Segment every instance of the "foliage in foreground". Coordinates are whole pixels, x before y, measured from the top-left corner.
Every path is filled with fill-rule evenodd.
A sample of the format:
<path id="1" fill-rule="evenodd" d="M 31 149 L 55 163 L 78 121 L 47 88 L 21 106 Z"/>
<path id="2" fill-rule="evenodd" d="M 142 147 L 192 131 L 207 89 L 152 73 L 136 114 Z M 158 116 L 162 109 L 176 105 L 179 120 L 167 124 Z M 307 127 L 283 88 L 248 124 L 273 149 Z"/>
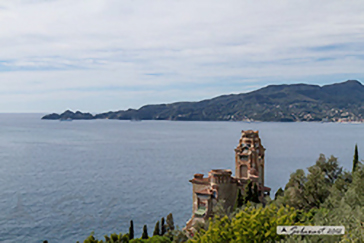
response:
<path id="1" fill-rule="evenodd" d="M 321 154 L 315 165 L 308 168 L 308 173 L 301 169 L 292 174 L 285 188 L 277 191 L 274 200 L 269 201 L 265 207 L 258 204 L 247 202 L 247 198 L 253 198 L 253 191 L 248 191 L 251 195 L 240 195 L 234 213 L 230 214 L 223 208 L 215 207 L 215 218 L 210 219 L 207 225 L 198 228 L 194 238 L 188 242 L 202 243 L 217 242 L 277 242 L 284 243 L 303 242 L 307 243 L 314 242 L 364 242 L 364 167 L 358 160 L 357 147 L 354 156 L 352 172 L 344 171 L 339 165 L 337 158 L 332 156 L 328 158 Z M 92 235 L 83 242 L 86 243 L 156 242 L 166 243 L 171 242 L 184 242 L 188 240 L 185 235 L 180 229 L 174 229 L 173 218 L 170 214 L 165 223 L 163 217 L 161 224 L 157 223 L 152 237 L 147 239 L 134 239 L 129 241 L 129 234 L 121 235 L 114 234 L 109 237 L 105 236 L 105 241 L 98 241 Z M 287 236 L 277 235 L 276 230 L 277 225 L 318 225 L 345 226 L 345 235 L 335 236 Z"/>
<path id="2" fill-rule="evenodd" d="M 339 165 L 336 157 L 327 158 L 321 154 L 315 165 L 308 168 L 307 176 L 303 170 L 298 170 L 292 174 L 284 190 L 279 190 L 276 194 L 274 200 L 270 201 L 266 207 L 249 203 L 238 210 L 236 214 L 217 217 L 211 220 L 206 230 L 202 226 L 191 242 L 201 243 L 214 242 L 293 242 L 364 242 L 364 166 L 358 161 L 357 148 L 354 160 L 353 172 L 344 171 Z M 312 225 L 345 226 L 345 235 L 333 236 L 281 236 L 276 234 L 276 225 Z"/>
<path id="3" fill-rule="evenodd" d="M 302 219 L 305 223 L 309 223 L 310 218 L 306 218 L 302 211 L 297 210 L 292 207 L 286 206 L 278 207 L 272 203 L 264 208 L 260 205 L 255 206 L 249 203 L 246 206 L 239 210 L 237 214 L 231 219 L 227 216 L 220 218 L 216 218 L 210 222 L 208 229 L 207 231 L 201 229 L 199 233 L 190 241 L 194 243 L 225 242 L 256 242 L 277 241 L 283 239 L 283 236 L 277 235 L 276 228 L 279 225 L 302 225 Z"/>
<path id="4" fill-rule="evenodd" d="M 96 239 L 92 233 L 84 242 L 85 243 L 170 243 L 171 241 L 168 237 L 162 236 L 154 236 L 150 238 L 146 239 L 133 239 L 129 240 L 129 238 L 128 234 L 122 235 L 123 234 L 116 235 L 118 234 L 111 234 L 109 238 L 109 236 L 103 236 L 105 237 L 105 241 Z"/>
<path id="5" fill-rule="evenodd" d="M 167 217 L 166 222 L 163 217 L 161 220 L 161 227 L 158 220 L 156 224 L 152 237 L 148 237 L 147 227 L 148 226 L 144 225 L 142 234 L 141 238 L 134 238 L 134 225 L 132 220 L 130 223 L 129 234 L 111 234 L 110 236 L 106 235 L 104 236 L 105 240 L 99 240 L 95 237 L 93 232 L 89 237 L 84 240 L 84 243 L 143 243 L 141 242 L 150 243 L 158 243 L 183 242 L 187 242 L 187 237 L 185 233 L 177 227 L 174 226 L 174 222 L 172 212 Z"/>

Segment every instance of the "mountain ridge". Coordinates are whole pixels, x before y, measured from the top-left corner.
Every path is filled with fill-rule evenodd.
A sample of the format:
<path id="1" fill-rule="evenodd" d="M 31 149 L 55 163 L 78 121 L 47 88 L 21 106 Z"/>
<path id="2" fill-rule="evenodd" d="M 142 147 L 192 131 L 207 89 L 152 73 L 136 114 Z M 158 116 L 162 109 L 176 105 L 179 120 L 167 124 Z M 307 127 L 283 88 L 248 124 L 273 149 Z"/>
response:
<path id="1" fill-rule="evenodd" d="M 335 121 L 362 121 L 364 117 L 364 87 L 358 80 L 349 80 L 344 82 L 325 85 L 322 86 L 302 83 L 294 84 L 269 85 L 253 91 L 245 93 L 223 95 L 199 101 L 191 102 L 177 102 L 166 104 L 145 105 L 137 109 L 132 109 L 106 112 L 94 115 L 78 111 L 74 113 L 68 110 L 61 114 L 52 113 L 41 118 L 44 119 L 56 120 L 71 119 L 108 119 L 131 120 L 180 120 L 203 121 L 226 121 L 230 120 L 239 121 L 249 120 L 250 121 Z"/>

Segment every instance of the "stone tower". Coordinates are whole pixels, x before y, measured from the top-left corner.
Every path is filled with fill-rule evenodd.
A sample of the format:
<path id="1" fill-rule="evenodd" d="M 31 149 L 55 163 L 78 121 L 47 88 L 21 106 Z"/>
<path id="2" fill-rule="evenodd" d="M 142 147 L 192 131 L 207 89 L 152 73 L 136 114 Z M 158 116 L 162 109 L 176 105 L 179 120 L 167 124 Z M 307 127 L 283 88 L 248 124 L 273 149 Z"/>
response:
<path id="1" fill-rule="evenodd" d="M 246 130 L 248 131 L 242 131 L 242 135 L 239 141 L 239 143 L 235 151 L 235 175 L 236 179 L 240 180 L 243 185 L 248 180 L 256 183 L 260 189 L 261 193 L 265 192 L 264 191 L 264 158 L 265 148 L 262 146 L 258 131 Z"/>
<path id="2" fill-rule="evenodd" d="M 225 209 L 230 210 L 234 207 L 236 200 L 238 190 L 243 191 L 249 180 L 258 185 L 258 190 L 260 193 L 260 201 L 264 202 L 264 195 L 269 195 L 270 188 L 264 186 L 264 156 L 265 148 L 261 145 L 261 141 L 259 137 L 258 131 L 247 130 L 249 131 L 243 131 L 237 147 L 235 150 L 235 177 L 232 176 L 232 171 L 227 169 L 216 169 L 209 171 L 207 178 L 202 174 L 195 174 L 193 179 L 191 179 L 193 193 L 192 196 L 193 201 L 192 208 L 192 214 L 191 218 L 186 224 L 185 229 L 193 235 L 195 223 L 205 223 L 213 214 L 213 209 L 219 201 L 223 202 L 222 204 Z"/>

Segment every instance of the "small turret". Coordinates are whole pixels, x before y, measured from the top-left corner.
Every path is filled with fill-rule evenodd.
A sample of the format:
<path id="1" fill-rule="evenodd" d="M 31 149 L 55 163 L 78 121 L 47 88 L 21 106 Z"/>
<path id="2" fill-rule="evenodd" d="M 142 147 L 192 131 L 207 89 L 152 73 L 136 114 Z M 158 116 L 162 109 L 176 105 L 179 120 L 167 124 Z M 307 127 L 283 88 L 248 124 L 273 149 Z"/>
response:
<path id="1" fill-rule="evenodd" d="M 212 169 L 209 173 L 209 177 L 212 185 L 213 184 L 217 184 L 215 185 L 222 184 L 226 184 L 231 182 L 231 177 L 232 173 L 231 170 L 217 169 L 213 170 Z"/>

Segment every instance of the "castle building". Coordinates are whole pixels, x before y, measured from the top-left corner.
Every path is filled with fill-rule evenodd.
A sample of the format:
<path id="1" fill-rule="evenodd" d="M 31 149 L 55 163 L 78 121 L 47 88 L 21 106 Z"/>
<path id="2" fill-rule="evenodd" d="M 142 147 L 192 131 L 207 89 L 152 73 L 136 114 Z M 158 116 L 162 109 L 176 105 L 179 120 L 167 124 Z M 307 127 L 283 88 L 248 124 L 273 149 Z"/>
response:
<path id="1" fill-rule="evenodd" d="M 193 231 L 193 226 L 198 222 L 204 223 L 209 217 L 213 216 L 213 208 L 219 200 L 222 202 L 225 209 L 232 210 L 235 204 L 238 191 L 239 189 L 243 194 L 247 183 L 250 181 L 257 185 L 259 190 L 260 200 L 263 201 L 264 196 L 269 194 L 270 188 L 264 186 L 264 160 L 265 148 L 262 146 L 258 131 L 247 130 L 249 131 L 243 131 L 238 145 L 235 150 L 235 177 L 232 176 L 232 171 L 227 169 L 214 169 L 209 172 L 207 178 L 202 174 L 195 174 L 193 179 L 189 181 L 192 183 L 193 194 L 192 217 L 187 223 L 185 229 L 189 231 Z"/>

